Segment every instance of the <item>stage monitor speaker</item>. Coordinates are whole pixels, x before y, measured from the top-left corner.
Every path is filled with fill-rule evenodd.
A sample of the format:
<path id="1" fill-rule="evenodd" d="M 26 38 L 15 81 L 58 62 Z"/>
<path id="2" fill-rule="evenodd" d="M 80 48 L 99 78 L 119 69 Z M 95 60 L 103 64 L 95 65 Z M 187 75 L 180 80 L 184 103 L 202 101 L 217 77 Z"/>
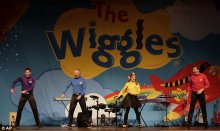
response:
<path id="1" fill-rule="evenodd" d="M 9 112 L 9 125 L 13 127 L 15 126 L 15 121 L 17 116 L 17 112 Z"/>
<path id="2" fill-rule="evenodd" d="M 77 118 L 77 127 L 87 127 L 91 125 L 92 124 L 88 122 L 88 120 L 89 118 L 85 118 L 87 117 L 81 112 L 79 112 Z M 89 110 L 89 112 L 88 110 L 89 114 L 91 120 L 92 113 L 93 112 Z"/>

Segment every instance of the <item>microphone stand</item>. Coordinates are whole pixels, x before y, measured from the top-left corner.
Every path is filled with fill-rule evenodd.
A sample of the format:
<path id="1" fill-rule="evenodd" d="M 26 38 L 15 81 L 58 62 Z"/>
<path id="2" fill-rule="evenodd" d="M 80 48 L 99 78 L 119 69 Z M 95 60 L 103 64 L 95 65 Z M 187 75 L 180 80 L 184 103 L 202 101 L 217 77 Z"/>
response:
<path id="1" fill-rule="evenodd" d="M 115 109 L 116 107 L 116 128 L 117 126 L 118 116 L 117 118 L 118 114 L 117 111 L 117 107 L 118 101 L 117 103 L 118 99 L 116 99 L 115 104 L 116 104 Z"/>
<path id="2" fill-rule="evenodd" d="M 98 102 L 99 104 L 99 98 L 96 99 L 97 105 L 97 128 L 99 126 L 98 123 L 98 117 L 99 107 Z"/>

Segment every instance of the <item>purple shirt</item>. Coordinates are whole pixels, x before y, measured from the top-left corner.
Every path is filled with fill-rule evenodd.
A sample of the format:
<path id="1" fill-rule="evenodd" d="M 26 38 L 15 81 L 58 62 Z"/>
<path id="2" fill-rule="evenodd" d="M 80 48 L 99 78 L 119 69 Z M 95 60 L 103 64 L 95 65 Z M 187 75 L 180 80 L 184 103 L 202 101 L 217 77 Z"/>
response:
<path id="1" fill-rule="evenodd" d="M 13 82 L 11 86 L 11 89 L 14 89 L 15 84 L 19 82 L 21 82 L 22 89 L 20 90 L 25 91 L 23 90 L 29 91 L 33 91 L 35 84 L 35 80 L 30 76 L 31 77 L 21 76 L 23 77 L 19 77 L 14 81 Z"/>

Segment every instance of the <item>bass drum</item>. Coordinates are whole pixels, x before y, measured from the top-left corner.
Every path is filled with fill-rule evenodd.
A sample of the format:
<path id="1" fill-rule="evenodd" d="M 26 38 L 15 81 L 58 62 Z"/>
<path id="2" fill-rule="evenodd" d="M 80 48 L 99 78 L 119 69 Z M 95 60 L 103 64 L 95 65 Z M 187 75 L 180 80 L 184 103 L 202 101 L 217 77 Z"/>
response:
<path id="1" fill-rule="evenodd" d="M 95 108 L 91 108 L 92 107 L 96 106 L 97 104 L 96 99 L 91 98 L 90 96 L 97 96 L 99 97 L 98 101 L 99 99 L 99 104 L 107 105 L 107 103 L 104 97 L 96 93 L 90 93 L 85 96 L 86 98 L 86 104 L 88 108 L 90 108 L 90 109 L 92 112 L 92 125 L 95 125 L 96 127 L 97 123 L 97 110 Z M 76 120 L 77 117 L 79 112 L 82 112 L 81 108 L 78 102 L 75 110 L 75 111 L 73 115 L 74 119 Z M 109 117 L 109 113 L 104 111 L 106 110 L 103 108 L 102 108 L 98 110 L 98 114 L 99 118 L 101 118 L 101 116 L 103 113 L 106 117 L 104 118 L 108 118 Z M 112 117 L 110 118 L 115 117 L 115 113 L 110 112 L 110 117 Z M 68 113 L 69 113 L 65 108 L 65 116 L 68 117 Z M 66 106 L 67 108 L 69 111 L 70 103 Z M 100 124 L 100 119 L 99 119 L 98 123 Z"/>

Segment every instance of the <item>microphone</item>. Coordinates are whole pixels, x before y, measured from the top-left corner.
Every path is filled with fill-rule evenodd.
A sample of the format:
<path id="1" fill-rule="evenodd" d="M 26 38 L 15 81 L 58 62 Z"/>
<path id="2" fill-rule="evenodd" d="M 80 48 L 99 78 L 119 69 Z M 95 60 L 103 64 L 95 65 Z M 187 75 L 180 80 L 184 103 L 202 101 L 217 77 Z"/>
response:
<path id="1" fill-rule="evenodd" d="M 89 96 L 94 99 L 98 99 L 100 97 L 93 95 Z"/>

